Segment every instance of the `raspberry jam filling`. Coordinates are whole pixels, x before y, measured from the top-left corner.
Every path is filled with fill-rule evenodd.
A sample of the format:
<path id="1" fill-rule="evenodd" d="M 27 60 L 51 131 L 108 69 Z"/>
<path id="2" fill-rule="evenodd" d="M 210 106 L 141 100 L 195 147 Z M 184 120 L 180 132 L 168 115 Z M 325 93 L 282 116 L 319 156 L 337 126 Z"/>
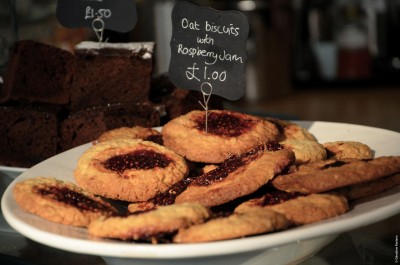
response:
<path id="1" fill-rule="evenodd" d="M 97 212 L 104 212 L 115 213 L 114 209 L 98 202 L 82 194 L 72 190 L 66 187 L 60 187 L 51 186 L 47 187 L 37 187 L 36 192 L 41 195 L 49 197 L 55 200 L 75 207 L 79 209 L 84 211 Z"/>
<path id="2" fill-rule="evenodd" d="M 241 135 L 250 130 L 254 125 L 256 121 L 249 119 L 244 119 L 232 114 L 226 113 L 222 113 L 212 112 L 208 114 L 207 127 L 207 133 L 213 134 L 221 136 L 232 137 L 236 137 Z M 206 125 L 205 126 L 206 119 L 205 121 L 205 116 L 201 116 L 195 121 L 197 125 L 196 128 L 199 130 L 205 131 Z"/>
<path id="3" fill-rule="evenodd" d="M 224 163 L 217 168 L 205 174 L 198 176 L 189 176 L 178 182 L 174 184 L 171 188 L 164 192 L 158 194 L 158 195 L 149 201 L 153 202 L 156 205 L 169 205 L 174 203 L 177 196 L 187 189 L 187 187 L 193 182 L 197 183 L 193 185 L 209 185 L 214 182 L 222 179 L 235 170 L 246 163 L 243 157 L 251 157 L 253 158 L 265 149 L 269 151 L 275 151 L 279 150 L 284 147 L 278 143 L 274 142 L 270 142 L 266 144 L 258 146 L 250 151 L 246 153 L 241 156 L 233 156 Z"/>
<path id="4" fill-rule="evenodd" d="M 287 201 L 304 195 L 300 193 L 290 193 L 282 191 L 277 191 L 279 190 L 275 191 L 272 191 L 268 193 L 265 194 L 261 203 L 260 202 L 260 206 L 269 206 L 282 203 Z"/>
<path id="5" fill-rule="evenodd" d="M 239 156 L 233 156 L 229 158 L 218 167 L 217 168 L 206 173 L 198 177 L 193 181 L 193 185 L 206 186 L 210 185 L 215 182 L 220 181 L 227 177 L 227 176 L 241 167 L 244 166 L 254 160 L 264 152 L 264 150 L 275 151 L 279 150 L 283 148 L 279 143 L 273 142 L 268 142 L 270 143 L 260 145 L 253 149 Z"/>
<path id="6" fill-rule="evenodd" d="M 128 169 L 147 170 L 152 169 L 157 167 L 164 168 L 168 166 L 172 161 L 166 155 L 158 153 L 152 150 L 147 150 L 137 150 L 126 154 L 120 155 L 115 156 L 110 158 L 103 163 L 105 168 L 109 170 L 114 171 L 121 173 Z"/>
<path id="7" fill-rule="evenodd" d="M 171 188 L 164 192 L 158 194 L 158 195 L 149 201 L 153 202 L 156 205 L 170 205 L 174 203 L 177 196 L 181 194 L 188 186 L 193 180 L 195 178 L 189 177 L 188 177 L 174 184 Z"/>

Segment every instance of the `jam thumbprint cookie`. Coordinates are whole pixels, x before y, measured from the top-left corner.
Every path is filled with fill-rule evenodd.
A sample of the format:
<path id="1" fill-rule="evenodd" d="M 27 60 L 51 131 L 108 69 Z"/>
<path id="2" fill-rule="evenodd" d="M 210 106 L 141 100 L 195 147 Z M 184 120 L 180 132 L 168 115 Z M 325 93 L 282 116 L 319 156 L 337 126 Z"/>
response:
<path id="1" fill-rule="evenodd" d="M 337 141 L 333 142 L 327 142 L 322 144 L 326 149 L 329 158 L 341 160 L 339 159 L 371 159 L 374 157 L 374 153 L 372 149 L 367 145 L 363 143 L 354 141 Z"/>
<path id="2" fill-rule="evenodd" d="M 50 221 L 66 225 L 85 227 L 89 225 L 92 221 L 104 216 L 108 216 L 117 214 L 117 210 L 108 203 L 99 197 L 93 195 L 83 190 L 75 184 L 58 180 L 52 177 L 35 177 L 37 178 L 27 179 L 20 182 L 16 183 L 13 189 L 13 194 L 17 204 L 25 210 L 31 213 Z"/>
<path id="3" fill-rule="evenodd" d="M 161 206 L 155 209 L 145 212 L 123 216 L 117 216 L 105 218 L 101 218 L 91 223 L 88 229 L 89 235 L 97 237 L 118 239 L 125 240 L 134 240 L 149 241 L 153 243 L 158 243 L 158 238 L 177 231 L 179 229 L 188 227 L 192 225 L 202 223 L 210 217 L 210 212 L 208 208 L 198 204 L 181 204 L 177 205 Z"/>
<path id="4" fill-rule="evenodd" d="M 91 146 L 80 158 L 74 171 L 74 176 L 78 185 L 92 193 L 103 196 L 107 198 L 127 201 L 131 202 L 140 201 L 145 201 L 166 190 L 171 186 L 182 179 L 187 175 L 189 170 L 185 160 L 174 152 L 162 146 L 155 143 L 138 139 L 118 139 L 102 142 Z"/>
<path id="5" fill-rule="evenodd" d="M 294 172 L 286 175 L 280 175 L 272 180 L 272 185 L 276 188 L 288 192 L 299 192 L 307 194 L 324 192 L 339 188 L 371 181 L 399 173 L 400 173 L 400 156 L 388 156 L 384 157 L 379 157 L 374 159 L 364 160 L 349 159 L 345 160 L 334 160 L 330 159 L 326 161 L 319 161 L 299 166 Z"/>
<path id="6" fill-rule="evenodd" d="M 173 119 L 163 126 L 162 131 L 164 145 L 191 161 L 207 163 L 221 163 L 226 159 L 233 154 L 238 155 L 262 143 L 270 141 L 276 141 L 279 136 L 279 130 L 275 124 L 264 119 L 254 116 L 226 110 L 212 110 L 208 112 L 206 124 L 206 111 L 192 111 L 186 114 Z"/>
<path id="7" fill-rule="evenodd" d="M 324 146 L 315 141 L 307 140 L 286 140 L 279 143 L 286 148 L 292 150 L 295 154 L 296 159 L 295 164 L 304 164 L 316 161 L 325 160 L 327 156 L 326 150 L 325 150 Z"/>
<path id="8" fill-rule="evenodd" d="M 296 123 L 280 119 L 267 117 L 266 120 L 275 124 L 278 128 L 280 132 L 280 137 L 278 141 L 291 140 L 304 140 L 317 141 L 316 137 L 305 128 Z"/>
<path id="9" fill-rule="evenodd" d="M 340 215 L 348 211 L 349 208 L 347 200 L 345 197 L 339 194 L 318 194 L 304 195 L 297 193 L 288 193 L 280 191 L 271 191 L 260 197 L 255 198 L 245 202 L 236 207 L 235 212 L 245 212 L 255 208 L 265 208 L 282 214 L 294 225 L 302 225 L 316 222 Z"/>
<path id="10" fill-rule="evenodd" d="M 176 243 L 189 243 L 204 242 L 224 240 L 244 237 L 247 236 L 262 234 L 284 229 L 288 227 L 289 223 L 285 216 L 279 213 L 263 208 L 257 208 L 241 213 L 235 213 L 226 217 L 222 217 L 216 218 L 201 224 L 191 226 L 187 228 L 180 229 L 179 231 L 173 240 Z"/>
<path id="11" fill-rule="evenodd" d="M 160 144 L 162 143 L 162 136 L 160 132 L 152 128 L 148 128 L 139 126 L 136 126 L 132 127 L 123 127 L 117 128 L 107 131 L 100 135 L 100 136 L 97 140 L 98 142 L 102 142 L 110 140 L 118 139 L 122 138 L 135 139 L 140 139 L 154 142 Z"/>
<path id="12" fill-rule="evenodd" d="M 343 195 L 350 201 L 351 201 L 378 194 L 385 191 L 397 186 L 400 185 L 400 172 L 395 174 L 391 175 L 368 182 L 358 184 L 344 187 L 343 187 L 334 191 Z"/>
<path id="13" fill-rule="evenodd" d="M 284 149 L 274 151 L 270 151 L 271 146 L 267 145 L 261 145 L 239 156 L 228 159 L 217 168 L 195 178 L 182 193 L 177 196 L 175 200 L 176 203 L 190 202 L 194 202 L 202 204 L 206 206 L 214 206 L 223 204 L 235 199 L 252 193 L 265 184 L 275 176 L 294 162 L 294 155 L 292 151 Z"/>

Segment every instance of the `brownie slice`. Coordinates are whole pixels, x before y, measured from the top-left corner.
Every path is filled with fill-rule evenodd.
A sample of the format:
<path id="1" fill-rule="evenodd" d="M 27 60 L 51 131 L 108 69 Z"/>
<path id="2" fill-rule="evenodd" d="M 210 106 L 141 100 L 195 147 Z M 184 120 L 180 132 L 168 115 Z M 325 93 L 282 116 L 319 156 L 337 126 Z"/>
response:
<path id="1" fill-rule="evenodd" d="M 83 144 L 96 140 L 103 132 L 120 127 L 132 127 L 137 125 L 144 127 L 155 127 L 160 125 L 160 117 L 159 113 L 150 102 L 143 103 L 116 104 L 85 109 L 70 114 L 68 118 L 61 122 L 60 129 L 60 152 L 74 147 Z"/>
<path id="2" fill-rule="evenodd" d="M 30 40 L 22 40 L 15 43 L 10 52 L 10 56 L 7 68 L 4 75 L 4 82 L 3 87 L 0 91 L 0 102 L 4 102 L 14 100 L 23 103 L 31 103 L 35 102 L 61 105 L 69 103 L 69 88 L 71 84 L 74 60 L 73 54 L 59 48 L 42 43 Z"/>
<path id="3" fill-rule="evenodd" d="M 142 102 L 148 100 L 153 66 L 153 51 L 154 43 L 150 42 L 142 43 L 110 43 L 82 42 L 76 46 L 75 50 L 76 60 L 76 65 L 71 92 L 71 109 L 76 110 L 108 104 L 135 102 Z"/>
<path id="4" fill-rule="evenodd" d="M 54 110 L 43 110 L 39 108 L 32 107 L 10 106 L 0 106 L 0 144 L 1 148 L 0 157 L 0 165 L 19 167 L 30 167 L 39 162 L 56 154 L 57 150 L 57 112 Z"/>

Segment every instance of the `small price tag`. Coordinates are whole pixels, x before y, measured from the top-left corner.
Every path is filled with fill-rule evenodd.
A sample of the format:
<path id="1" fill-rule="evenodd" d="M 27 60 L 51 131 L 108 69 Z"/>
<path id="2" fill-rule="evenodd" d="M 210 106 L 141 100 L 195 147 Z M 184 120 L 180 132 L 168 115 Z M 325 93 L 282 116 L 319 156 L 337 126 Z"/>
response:
<path id="1" fill-rule="evenodd" d="M 70 28 L 86 27 L 93 28 L 93 21 L 97 19 L 97 21 L 103 21 L 104 29 L 114 30 L 122 33 L 127 32 L 133 29 L 137 21 L 137 16 L 135 0 L 58 0 L 57 2 L 56 15 L 60 23 L 64 26 Z"/>
<path id="2" fill-rule="evenodd" d="M 200 7 L 184 2 L 178 2 L 174 7 L 172 14 L 172 20 L 173 30 L 170 44 L 171 50 L 171 58 L 169 68 L 169 74 L 172 81 L 175 85 L 181 88 L 201 91 L 204 95 L 204 89 L 206 84 L 207 91 L 211 90 L 213 94 L 218 95 L 230 100 L 238 100 L 244 93 L 245 87 L 246 42 L 248 37 L 249 27 L 247 19 L 244 15 L 236 11 L 219 11 L 209 8 Z"/>

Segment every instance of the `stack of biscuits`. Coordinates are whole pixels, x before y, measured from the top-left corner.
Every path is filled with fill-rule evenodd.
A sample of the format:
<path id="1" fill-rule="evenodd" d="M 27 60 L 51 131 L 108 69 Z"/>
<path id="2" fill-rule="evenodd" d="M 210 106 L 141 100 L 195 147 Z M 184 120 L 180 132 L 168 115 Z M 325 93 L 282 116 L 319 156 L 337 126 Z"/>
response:
<path id="1" fill-rule="evenodd" d="M 94 237 L 153 243 L 186 243 L 215 241 L 259 235 L 336 217 L 347 212 L 351 201 L 382 192 L 400 184 L 400 156 L 375 157 L 372 149 L 364 143 L 351 141 L 341 141 L 321 143 L 306 129 L 294 123 L 278 119 L 261 117 L 225 110 L 196 111 L 172 119 L 160 131 L 150 128 L 137 127 L 129 128 L 125 127 L 107 131 L 80 157 L 73 173 L 76 184 L 63 182 L 54 178 L 40 176 L 17 183 L 13 190 L 16 201 L 23 209 L 48 220 L 66 225 L 86 227 L 89 235 Z"/>

